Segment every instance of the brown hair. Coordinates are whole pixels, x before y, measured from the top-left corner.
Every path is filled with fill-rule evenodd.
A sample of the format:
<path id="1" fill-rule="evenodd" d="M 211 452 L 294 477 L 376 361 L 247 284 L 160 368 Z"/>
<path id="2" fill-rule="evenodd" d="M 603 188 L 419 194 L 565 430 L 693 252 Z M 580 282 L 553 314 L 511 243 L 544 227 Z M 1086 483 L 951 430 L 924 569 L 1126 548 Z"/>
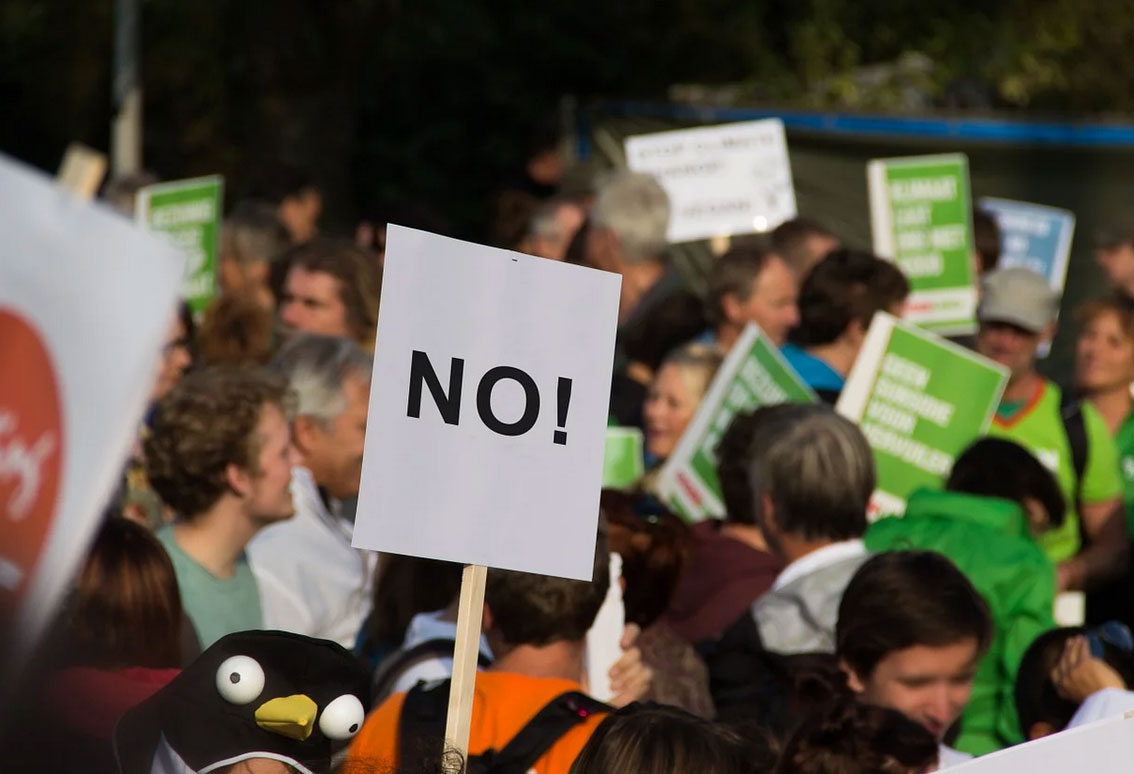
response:
<path id="1" fill-rule="evenodd" d="M 541 646 L 560 641 L 577 642 L 582 640 L 592 625 L 606 594 L 610 584 L 608 542 L 601 530 L 596 545 L 593 580 L 588 582 L 549 576 L 494 569 L 488 573 L 484 602 L 492 613 L 492 627 L 508 646 L 529 645 Z"/>
<path id="2" fill-rule="evenodd" d="M 693 715 L 679 708 L 654 703 L 644 704 L 635 703 L 609 714 L 595 730 L 570 769 L 570 774 L 685 774 L 690 771 L 699 774 L 742 774 L 753 770 L 743 743 L 738 735 L 725 727 Z"/>
<path id="3" fill-rule="evenodd" d="M 1128 340 L 1134 341 L 1134 309 L 1117 296 L 1110 296 L 1089 301 L 1076 308 L 1075 319 L 1081 326 L 1085 326 L 1100 316 L 1107 314 L 1112 314 L 1117 318 L 1120 327 Z"/>
<path id="4" fill-rule="evenodd" d="M 909 282 L 896 266 L 865 251 L 839 249 L 832 252 L 812 268 L 802 284 L 798 302 L 801 323 L 791 337 L 798 346 L 816 346 L 836 341 L 855 320 L 866 330 L 877 311 L 883 311 L 905 300 L 909 293 Z"/>
<path id="5" fill-rule="evenodd" d="M 708 292 L 706 310 L 707 317 L 712 325 L 720 325 L 726 321 L 722 306 L 725 296 L 731 295 L 740 302 L 744 302 L 751 296 L 757 278 L 776 255 L 761 246 L 753 245 L 743 245 L 729 250 L 713 264 L 708 279 Z"/>
<path id="6" fill-rule="evenodd" d="M 789 739 L 774 770 L 774 774 L 919 774 L 937 763 L 939 752 L 936 740 L 920 725 L 891 709 L 849 702 L 838 704 L 825 713 L 807 719 Z"/>
<path id="7" fill-rule="evenodd" d="M 377 324 L 382 277 L 382 270 L 372 254 L 348 241 L 323 237 L 317 237 L 304 244 L 293 248 L 282 258 L 291 270 L 298 267 L 310 272 L 326 273 L 338 280 L 339 297 L 346 311 L 346 321 L 354 339 L 368 351 L 372 351 Z"/>
<path id="8" fill-rule="evenodd" d="M 147 529 L 125 519 L 112 517 L 101 526 L 79 576 L 75 591 L 67 610 L 65 624 L 67 655 L 74 654 L 85 665 L 113 668 L 131 667 L 172 668 L 181 665 L 181 644 L 182 606 L 174 568 L 164 549 Z"/>
<path id="9" fill-rule="evenodd" d="M 231 464 L 254 470 L 262 441 L 256 431 L 266 405 L 276 405 L 288 416 L 291 408 L 290 394 L 283 379 L 260 368 L 227 366 L 215 366 L 186 376 L 159 402 L 145 446 L 146 469 L 151 485 L 167 505 L 183 518 L 191 518 L 209 509 L 227 491 L 226 468 Z"/>
<path id="10" fill-rule="evenodd" d="M 252 297 L 244 294 L 229 294 L 220 295 L 206 310 L 197 341 L 199 354 L 204 365 L 265 365 L 272 357 L 274 320 L 271 311 L 265 308 Z"/>
<path id="11" fill-rule="evenodd" d="M 916 646 L 944 647 L 971 638 L 976 641 L 979 654 L 986 651 L 992 639 L 992 623 L 986 603 L 964 574 L 945 556 L 931 551 L 897 551 L 876 555 L 862 565 L 848 585 L 840 603 L 836 628 L 836 656 L 863 680 L 868 679 L 880 661 L 893 652 Z"/>

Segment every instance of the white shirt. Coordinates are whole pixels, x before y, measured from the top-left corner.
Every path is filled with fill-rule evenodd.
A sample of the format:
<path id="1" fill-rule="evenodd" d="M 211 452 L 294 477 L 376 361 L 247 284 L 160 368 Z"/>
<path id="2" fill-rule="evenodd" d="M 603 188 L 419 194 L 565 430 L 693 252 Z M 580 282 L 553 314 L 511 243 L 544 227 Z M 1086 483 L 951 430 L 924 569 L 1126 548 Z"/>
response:
<path id="1" fill-rule="evenodd" d="M 939 744 L 939 751 L 938 769 L 941 770 L 973 760 L 973 755 L 955 750 L 943 744 Z"/>
<path id="2" fill-rule="evenodd" d="M 456 639 L 457 627 L 455 622 L 440 620 L 444 611 L 416 614 L 408 625 L 401 651 L 407 651 L 420 644 L 435 639 Z M 430 681 L 451 677 L 453 668 L 452 656 L 440 656 L 418 662 L 404 672 L 395 682 L 391 690 L 391 694 L 408 691 L 421 680 Z M 480 641 L 480 651 L 488 660 L 493 658 L 486 640 L 482 634 Z"/>
<path id="3" fill-rule="evenodd" d="M 823 568 L 847 559 L 867 555 L 867 550 L 861 538 L 837 542 L 815 550 L 797 559 L 786 566 L 776 578 L 772 586 L 772 590 L 778 590 L 795 580 Z"/>
<path id="4" fill-rule="evenodd" d="M 335 641 L 349 649 L 353 648 L 360 627 L 370 607 L 372 578 L 377 554 L 351 547 L 352 523 L 338 515 L 338 504 L 332 504 L 335 514 L 326 507 L 309 470 L 301 466 L 292 469 L 291 491 L 296 512 L 292 519 L 265 527 L 247 547 L 248 557 L 259 588 L 266 628 L 284 630 Z"/>
<path id="5" fill-rule="evenodd" d="M 1073 716 L 1067 727 L 1069 729 L 1123 714 L 1134 709 L 1134 692 L 1115 688 L 1106 688 L 1096 692 L 1085 699 Z"/>

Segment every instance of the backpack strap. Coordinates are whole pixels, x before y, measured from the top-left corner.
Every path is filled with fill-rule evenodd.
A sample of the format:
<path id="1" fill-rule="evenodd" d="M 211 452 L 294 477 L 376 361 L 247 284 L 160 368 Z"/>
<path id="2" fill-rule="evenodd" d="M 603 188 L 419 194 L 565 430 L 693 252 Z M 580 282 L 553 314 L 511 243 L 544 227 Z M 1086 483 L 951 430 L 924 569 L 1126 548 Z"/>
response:
<path id="1" fill-rule="evenodd" d="M 393 689 L 398 680 L 412 668 L 426 661 L 437 658 L 452 658 L 456 640 L 449 638 L 436 638 L 422 642 L 415 646 L 406 650 L 400 650 L 390 655 L 378 666 L 373 679 L 372 688 L 373 705 L 376 706 L 393 693 Z M 491 665 L 491 660 L 478 650 L 478 667 L 483 668 Z"/>
<path id="2" fill-rule="evenodd" d="M 480 756 L 484 771 L 493 774 L 526 774 L 543 755 L 569 731 L 593 715 L 612 711 L 611 707 L 578 691 L 572 691 L 561 694 L 550 701 L 499 751 L 491 750 Z"/>
<path id="3" fill-rule="evenodd" d="M 488 750 L 479 755 L 469 757 L 466 770 L 480 774 L 526 774 L 540 757 L 570 730 L 594 714 L 612 711 L 609 706 L 577 691 L 560 694 L 549 702 L 500 750 Z M 432 685 L 420 683 L 406 694 L 398 726 L 398 756 L 401 768 L 407 771 L 427 770 L 420 766 L 441 760 L 450 686 L 451 681 L 447 680 Z"/>
<path id="4" fill-rule="evenodd" d="M 1087 466 L 1089 446 L 1082 402 L 1065 392 L 1062 397 L 1060 407 L 1060 416 L 1069 445 L 1071 453 L 1071 460 L 1075 476 L 1074 503 L 1069 504 L 1077 510 L 1081 501 L 1082 482 Z"/>

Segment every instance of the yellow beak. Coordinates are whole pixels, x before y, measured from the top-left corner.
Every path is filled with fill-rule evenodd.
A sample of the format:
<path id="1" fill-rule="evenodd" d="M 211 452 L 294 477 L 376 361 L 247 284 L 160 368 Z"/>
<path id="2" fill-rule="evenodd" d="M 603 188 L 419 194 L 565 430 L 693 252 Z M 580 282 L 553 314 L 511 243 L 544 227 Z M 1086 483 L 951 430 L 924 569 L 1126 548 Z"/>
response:
<path id="1" fill-rule="evenodd" d="M 262 729 L 304 742 L 312 734 L 318 709 L 316 703 L 304 694 L 271 699 L 260 706 L 254 713 L 255 720 Z"/>

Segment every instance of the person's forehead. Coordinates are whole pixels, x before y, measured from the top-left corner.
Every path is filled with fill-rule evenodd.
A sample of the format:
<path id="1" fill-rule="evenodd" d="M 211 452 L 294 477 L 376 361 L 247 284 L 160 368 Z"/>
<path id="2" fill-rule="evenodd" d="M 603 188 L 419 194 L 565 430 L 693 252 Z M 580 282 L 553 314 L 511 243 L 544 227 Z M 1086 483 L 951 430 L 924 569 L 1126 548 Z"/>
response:
<path id="1" fill-rule="evenodd" d="M 754 286 L 758 289 L 767 288 L 780 290 L 795 286 L 795 277 L 790 267 L 785 260 L 778 255 L 769 256 L 754 279 Z"/>
<path id="2" fill-rule="evenodd" d="M 294 266 L 289 270 L 287 285 L 292 292 L 301 292 L 314 295 L 332 295 L 336 293 L 338 288 L 338 280 L 334 275 L 318 270 L 310 270 L 302 266 Z"/>
<path id="3" fill-rule="evenodd" d="M 917 645 L 893 651 L 885 656 L 882 661 L 887 664 L 896 674 L 909 673 L 933 674 L 939 672 L 950 672 L 967 668 L 978 659 L 978 644 L 975 638 L 966 638 L 952 644 L 943 646 Z"/>

